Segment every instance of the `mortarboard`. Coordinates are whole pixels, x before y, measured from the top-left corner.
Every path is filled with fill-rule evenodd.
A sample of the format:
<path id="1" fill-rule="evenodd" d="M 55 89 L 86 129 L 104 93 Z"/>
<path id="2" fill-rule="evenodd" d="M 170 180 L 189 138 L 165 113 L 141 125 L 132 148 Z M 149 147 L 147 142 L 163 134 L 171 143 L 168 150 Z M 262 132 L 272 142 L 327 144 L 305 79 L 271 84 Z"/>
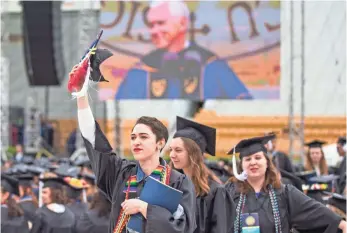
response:
<path id="1" fill-rule="evenodd" d="M 31 182 L 34 176 L 32 174 L 28 173 L 24 174 L 21 174 L 17 176 L 19 183 L 20 186 L 30 186 L 31 184 Z"/>
<path id="2" fill-rule="evenodd" d="M 81 168 L 79 167 L 69 166 L 71 165 L 66 164 L 62 164 L 53 172 L 62 177 L 77 177 L 80 172 Z"/>
<path id="3" fill-rule="evenodd" d="M 45 172 L 47 170 L 43 168 L 38 166 L 28 166 L 27 170 L 35 176 L 41 175 L 40 174 Z"/>
<path id="4" fill-rule="evenodd" d="M 304 144 L 310 148 L 321 148 L 322 146 L 323 145 L 327 143 L 324 141 L 316 140 L 314 140 L 312 141 Z"/>
<path id="5" fill-rule="evenodd" d="M 65 176 L 64 181 L 66 185 L 66 193 L 68 197 L 72 199 L 76 199 L 79 197 L 83 190 L 86 186 L 85 182 L 79 179 L 75 178 L 66 177 Z"/>
<path id="6" fill-rule="evenodd" d="M 42 181 L 44 185 L 43 184 L 43 188 L 48 188 L 61 189 L 65 183 L 63 179 L 59 177 L 47 177 L 43 178 L 40 178 L 40 181 Z"/>
<path id="7" fill-rule="evenodd" d="M 255 137 L 242 140 L 231 150 L 228 153 L 228 155 L 233 154 L 232 163 L 233 161 L 233 171 L 234 175 L 238 180 L 245 181 L 247 178 L 247 174 L 244 170 L 241 174 L 238 174 L 237 169 L 236 162 L 235 153 L 240 153 L 240 159 L 242 160 L 243 157 L 249 156 L 258 152 L 264 152 L 265 156 L 266 156 L 267 149 L 265 148 L 264 144 L 265 144 L 270 140 L 274 138 L 274 134 L 269 135 L 260 137 Z"/>
<path id="8" fill-rule="evenodd" d="M 35 160 L 34 157 L 27 155 L 23 156 L 23 157 L 21 162 L 25 164 L 29 164 L 27 165 L 33 164 Z"/>
<path id="9" fill-rule="evenodd" d="M 216 137 L 216 129 L 211 127 L 194 122 L 181 117 L 177 116 L 177 125 L 176 130 L 177 130 L 174 136 L 174 138 L 181 137 L 188 138 L 192 140 L 198 145 L 202 152 L 203 153 L 205 152 L 213 156 L 215 156 Z"/>
<path id="10" fill-rule="evenodd" d="M 18 183 L 18 179 L 15 178 L 10 176 L 7 174 L 2 173 L 1 176 L 1 185 L 5 191 L 10 192 L 8 193 L 14 194 L 18 196 L 19 196 L 19 190 Z"/>
<path id="11" fill-rule="evenodd" d="M 329 197 L 328 204 L 337 208 L 341 210 L 345 213 L 346 213 L 346 196 L 345 196 L 335 193 L 334 192 L 330 198 Z"/>
<path id="12" fill-rule="evenodd" d="M 339 137 L 337 143 L 343 145 L 347 144 L 346 143 L 346 137 L 341 137 L 343 136 Z"/>
<path id="13" fill-rule="evenodd" d="M 96 49 L 95 54 L 90 56 L 90 62 L 92 70 L 89 78 L 95 82 L 110 82 L 106 80 L 101 73 L 100 69 L 100 65 L 106 60 L 113 55 L 109 50 L 105 49 Z"/>
<path id="14" fill-rule="evenodd" d="M 83 167 L 87 167 L 91 166 L 91 163 L 88 157 L 86 156 L 82 156 L 84 157 L 79 157 L 74 163 L 75 166 Z"/>
<path id="15" fill-rule="evenodd" d="M 314 177 L 318 176 L 317 175 L 316 171 L 312 170 L 313 171 L 305 171 L 301 172 L 297 172 L 294 174 L 306 183 L 310 183 L 310 178 Z"/>
<path id="16" fill-rule="evenodd" d="M 265 153 L 267 152 L 267 151 L 264 145 L 265 144 L 270 140 L 274 138 L 276 136 L 272 134 L 270 135 L 260 137 L 256 137 L 242 140 L 231 150 L 228 153 L 228 155 L 235 153 L 240 153 L 240 159 L 241 159 L 246 156 L 248 156 L 261 151 Z"/>
<path id="17" fill-rule="evenodd" d="M 79 175 L 80 178 L 85 180 L 87 182 L 93 185 L 95 185 L 95 180 L 96 178 L 94 174 L 86 173 L 85 172 Z"/>

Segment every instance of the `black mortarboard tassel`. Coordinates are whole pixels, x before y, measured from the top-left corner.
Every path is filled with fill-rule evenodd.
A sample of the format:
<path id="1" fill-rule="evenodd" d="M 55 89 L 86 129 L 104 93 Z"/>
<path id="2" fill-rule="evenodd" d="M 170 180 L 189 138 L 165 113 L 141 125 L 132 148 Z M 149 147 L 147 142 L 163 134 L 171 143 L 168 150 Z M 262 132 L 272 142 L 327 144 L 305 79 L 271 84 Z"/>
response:
<path id="1" fill-rule="evenodd" d="M 310 148 L 322 148 L 322 144 L 323 145 L 327 143 L 324 141 L 318 140 L 314 140 L 312 141 L 304 144 Z"/>
<path id="2" fill-rule="evenodd" d="M 176 130 L 177 130 L 174 136 L 174 138 L 181 137 L 188 138 L 192 140 L 198 145 L 201 150 L 202 153 L 206 152 L 207 153 L 213 156 L 215 156 L 216 139 L 216 129 L 211 127 L 194 122 L 181 117 L 177 116 L 177 123 Z"/>
<path id="3" fill-rule="evenodd" d="M 4 190 L 12 194 L 19 196 L 19 190 L 18 183 L 18 179 L 15 178 L 10 176 L 7 174 L 2 173 L 1 176 L 1 185 Z"/>

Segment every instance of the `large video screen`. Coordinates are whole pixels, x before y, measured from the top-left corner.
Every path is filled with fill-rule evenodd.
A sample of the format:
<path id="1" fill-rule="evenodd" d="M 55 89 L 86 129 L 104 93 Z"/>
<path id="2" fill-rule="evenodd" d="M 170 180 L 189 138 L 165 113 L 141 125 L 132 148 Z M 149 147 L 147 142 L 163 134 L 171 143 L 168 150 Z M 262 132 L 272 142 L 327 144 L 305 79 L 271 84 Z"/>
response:
<path id="1" fill-rule="evenodd" d="M 101 100 L 116 99 L 189 99 L 198 101 L 208 99 L 242 99 L 246 100 L 263 99 L 280 99 L 280 1 L 155 1 L 151 2 L 121 1 L 101 1 L 100 27 L 104 32 L 100 46 L 109 50 L 114 54 L 102 64 L 101 70 L 103 75 L 109 82 L 99 84 L 99 96 Z"/>

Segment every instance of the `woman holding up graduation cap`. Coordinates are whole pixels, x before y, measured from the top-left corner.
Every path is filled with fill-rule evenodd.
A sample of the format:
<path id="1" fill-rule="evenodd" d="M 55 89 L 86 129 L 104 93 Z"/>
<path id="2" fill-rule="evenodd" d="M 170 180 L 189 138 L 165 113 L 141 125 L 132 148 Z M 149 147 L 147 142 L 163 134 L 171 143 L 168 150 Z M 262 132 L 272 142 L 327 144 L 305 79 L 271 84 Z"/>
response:
<path id="1" fill-rule="evenodd" d="M 304 170 L 307 171 L 315 171 L 318 177 L 319 176 L 324 175 L 328 175 L 328 167 L 324 154 L 322 147 L 326 142 L 318 140 L 314 140 L 305 144 L 307 147 L 308 145 L 308 151 L 306 155 L 305 161 L 305 165 Z"/>
<path id="2" fill-rule="evenodd" d="M 308 230 L 316 232 L 335 233 L 339 229 L 346 233 L 346 222 L 323 205 L 316 201 L 308 197 L 291 185 L 282 185 L 276 170 L 270 159 L 266 155 L 267 152 L 264 144 L 273 137 L 269 136 L 252 138 L 240 141 L 228 154 L 233 154 L 233 168 L 235 177 L 230 184 L 229 182 L 226 186 L 237 206 L 236 210 L 233 214 L 232 220 L 234 223 L 234 228 L 232 232 L 236 233 L 243 232 L 250 232 L 252 228 L 252 232 L 271 233 L 289 232 L 293 227 L 300 232 L 304 232 Z M 240 163 L 238 168 L 236 166 L 235 153 L 240 153 Z M 240 175 L 237 171 L 238 169 L 242 172 Z"/>
<path id="3" fill-rule="evenodd" d="M 160 157 L 160 153 L 166 143 L 168 136 L 168 132 L 164 124 L 155 118 L 151 117 L 142 117 L 138 119 L 133 128 L 130 136 L 131 142 L 131 149 L 136 161 L 129 161 L 112 152 L 112 148 L 94 118 L 88 102 L 87 92 L 81 92 L 82 86 L 86 87 L 83 81 L 88 82 L 90 67 L 88 67 L 86 76 L 82 78 L 82 82 L 73 82 L 79 84 L 72 88 L 80 93 L 77 97 L 79 127 L 83 137 L 86 148 L 96 179 L 97 186 L 104 192 L 112 204 L 109 231 L 115 233 L 134 232 L 127 226 L 131 215 L 139 214 L 142 220 L 142 226 L 143 232 L 160 233 L 192 233 L 196 227 L 195 222 L 194 210 L 195 200 L 194 188 L 189 178 L 179 172 L 172 170 L 168 164 Z M 176 211 L 172 213 L 168 210 L 159 206 L 148 203 L 138 199 L 147 181 L 149 176 L 182 192 L 183 196 L 178 206 Z M 79 78 L 77 73 L 78 67 L 72 71 L 70 78 Z"/>
<path id="4" fill-rule="evenodd" d="M 0 197 L 1 201 L 1 232 L 8 233 L 28 233 L 29 231 L 27 220 L 25 219 L 23 211 L 13 198 L 12 195 L 20 196 L 19 195 L 18 180 L 12 177 L 7 174 L 1 173 L 1 193 Z"/>
<path id="5" fill-rule="evenodd" d="M 194 232 L 199 233 L 223 233 L 229 232 L 231 228 L 229 219 L 232 207 L 232 203 L 230 197 L 216 175 L 205 166 L 204 161 L 204 154 L 205 152 L 213 156 L 215 155 L 216 129 L 185 119 L 177 116 L 177 130 L 170 144 L 170 157 L 174 168 L 183 170 L 184 174 L 188 175 L 193 182 L 197 198 L 196 203 L 196 219 L 197 227 Z"/>

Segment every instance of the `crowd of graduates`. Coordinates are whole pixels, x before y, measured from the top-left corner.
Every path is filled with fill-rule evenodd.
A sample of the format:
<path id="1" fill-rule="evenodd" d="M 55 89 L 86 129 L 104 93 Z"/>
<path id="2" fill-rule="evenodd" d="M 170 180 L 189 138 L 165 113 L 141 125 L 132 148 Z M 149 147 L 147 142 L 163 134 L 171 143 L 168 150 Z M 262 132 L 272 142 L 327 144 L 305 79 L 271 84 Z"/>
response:
<path id="1" fill-rule="evenodd" d="M 88 156 L 81 156 L 73 161 L 69 158 L 47 157 L 35 158 L 25 154 L 6 161 L 2 161 L 1 186 L 1 231 L 8 233 L 45 233 L 52 232 L 56 233 L 137 232 L 126 226 L 130 216 L 140 212 L 144 217 L 144 232 L 191 232 L 198 233 L 213 232 L 217 233 L 246 231 L 247 227 L 258 227 L 259 232 L 338 232 L 345 228 L 346 208 L 346 137 L 340 137 L 337 141 L 337 150 L 341 158 L 335 167 L 329 167 L 326 162 L 322 148 L 324 142 L 317 140 L 307 143 L 308 149 L 305 163 L 301 166 L 294 166 L 286 154 L 276 150 L 276 134 L 270 133 L 259 137 L 242 140 L 230 150 L 230 160 L 223 159 L 216 161 L 205 160 L 204 153 L 214 155 L 216 139 L 215 129 L 183 118 L 177 117 L 177 130 L 169 146 L 171 160 L 167 161 L 158 156 L 165 145 L 168 136 L 167 129 L 157 119 L 149 117 L 141 117 L 135 125 L 131 135 L 132 145 L 135 161 L 124 159 L 113 153 L 112 149 L 97 123 L 88 126 L 88 130 L 94 132 L 91 137 L 83 128 L 83 121 L 79 121 Z M 159 171 L 160 175 L 158 179 L 170 186 L 183 192 L 183 198 L 174 215 L 161 207 L 142 202 L 138 197 L 149 175 L 154 177 Z M 234 160 L 235 154 L 239 154 L 239 161 Z M 149 142 L 152 136 L 155 141 Z"/>

